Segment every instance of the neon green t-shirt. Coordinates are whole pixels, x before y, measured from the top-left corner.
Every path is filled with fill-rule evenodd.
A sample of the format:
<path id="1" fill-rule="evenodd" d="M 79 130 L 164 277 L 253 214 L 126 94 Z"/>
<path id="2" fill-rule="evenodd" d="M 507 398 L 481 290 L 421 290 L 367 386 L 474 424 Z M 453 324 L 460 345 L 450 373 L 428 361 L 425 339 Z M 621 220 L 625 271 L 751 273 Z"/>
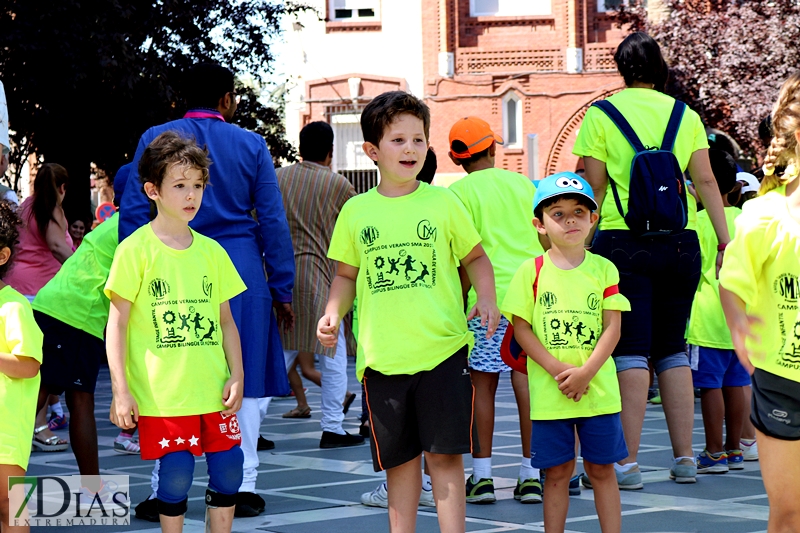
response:
<path id="1" fill-rule="evenodd" d="M 449 189 L 454 192 L 464 205 L 481 237 L 481 243 L 491 261 L 494 271 L 496 289 L 498 302 L 502 302 L 509 284 L 520 265 L 527 259 L 541 255 L 543 251 L 538 239 L 538 233 L 532 224 L 533 212 L 533 200 L 536 189 L 531 180 L 520 174 L 497 168 L 492 168 L 475 172 L 450 185 Z M 467 309 L 471 309 L 478 299 L 473 287 L 469 293 Z"/>
<path id="2" fill-rule="evenodd" d="M 537 302 L 534 302 L 532 289 L 536 276 L 535 258 L 524 262 L 513 278 L 501 307 L 503 314 L 510 320 L 515 315 L 529 322 L 535 334 L 549 352 L 560 361 L 581 367 L 589 358 L 603 330 L 603 310 L 630 311 L 630 302 L 618 290 L 619 275 L 615 266 L 605 258 L 587 252 L 584 261 L 574 269 L 564 271 L 553 264 L 548 253 L 544 253 L 544 262 L 539 274 Z M 610 356 L 591 381 L 588 393 L 578 402 L 568 399 L 558 388 L 558 384 L 550 374 L 529 358 L 527 362 L 532 420 L 553 420 L 595 416 L 621 412 L 621 399 L 614 361 Z"/>
<path id="3" fill-rule="evenodd" d="M 136 231 L 118 246 L 104 291 L 109 298 L 112 292 L 132 303 L 128 327 L 126 373 L 131 392 L 138 404 L 140 415 L 167 417 L 184 416 L 217 412 L 223 409 L 222 396 L 224 385 L 230 375 L 222 344 L 222 333 L 220 329 L 220 305 L 247 289 L 225 250 L 215 241 L 192 231 L 193 241 L 188 249 L 178 250 L 168 247 L 155 234 L 148 223 Z"/>
<path id="4" fill-rule="evenodd" d="M 0 464 L 17 465 L 27 470 L 30 454 L 30 441 L 33 433 L 40 382 L 40 374 L 32 378 L 11 378 L 0 371 Z M 41 363 L 43 336 L 33 316 L 32 309 L 27 299 L 10 286 L 5 286 L 0 291 L 0 352 L 33 358 Z"/>
<path id="5" fill-rule="evenodd" d="M 769 194 L 747 202 L 742 214 L 736 220 L 736 236 L 727 247 L 720 275 L 720 285 L 740 297 L 746 304 L 747 313 L 760 318 L 764 323 L 752 325 L 753 332 L 760 337 L 760 343 L 748 338 L 746 345 L 753 365 L 763 370 L 800 383 L 800 314 L 798 310 L 798 296 L 800 292 L 800 224 L 793 219 L 787 208 L 787 199 L 779 195 Z"/>
<path id="6" fill-rule="evenodd" d="M 716 263 L 718 240 L 707 211 L 703 210 L 697 214 L 698 221 L 696 229 L 700 246 L 702 264 L 700 281 L 693 301 L 687 335 L 687 342 L 694 345 L 713 348 L 730 350 L 734 348 L 722 308 L 719 296 L 719 282 L 717 278 Z M 729 232 L 733 239 L 735 232 L 734 220 L 742 213 L 738 207 L 725 207 L 724 211 Z"/>
<path id="7" fill-rule="evenodd" d="M 77 329 L 85 331 L 101 339 L 104 339 L 104 330 L 107 323 L 110 302 L 104 293 L 104 288 L 118 242 L 118 227 L 119 215 L 116 214 L 88 233 L 72 256 L 64 263 L 59 271 L 37 294 L 33 303 L 33 308 Z"/>
<path id="8" fill-rule="evenodd" d="M 395 198 L 384 197 L 374 188 L 347 201 L 337 219 L 327 257 L 359 268 L 356 284 L 358 303 L 359 340 L 356 374 L 360 380 L 366 367 L 388 375 L 412 374 L 433 369 L 465 345 L 473 346 L 473 335 L 468 332 L 457 268 L 458 260 L 468 255 L 481 240 L 462 204 L 450 190 L 421 183 L 413 193 Z"/>
<path id="9" fill-rule="evenodd" d="M 603 111 L 590 106 L 581 125 L 572 153 L 580 157 L 592 157 L 606 163 L 608 174 L 616 183 L 623 210 L 627 214 L 627 207 L 631 164 L 635 152 L 621 132 Z M 627 120 L 645 146 L 661 146 L 675 99 L 652 89 L 628 88 L 607 98 Z M 696 151 L 709 147 L 704 127 L 697 113 L 687 107 L 683 116 L 673 150 L 682 171 L 686 170 L 692 154 Z M 618 210 L 609 183 L 600 212 L 599 230 L 629 230 Z M 687 229 L 693 229 L 697 205 L 689 201 L 689 208 Z"/>

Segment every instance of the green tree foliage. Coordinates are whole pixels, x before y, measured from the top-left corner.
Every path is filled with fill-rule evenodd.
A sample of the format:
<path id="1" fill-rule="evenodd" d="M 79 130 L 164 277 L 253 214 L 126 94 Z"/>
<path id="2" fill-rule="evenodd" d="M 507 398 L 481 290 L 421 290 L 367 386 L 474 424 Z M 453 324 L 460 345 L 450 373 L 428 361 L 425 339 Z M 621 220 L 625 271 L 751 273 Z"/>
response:
<path id="1" fill-rule="evenodd" d="M 706 125 L 730 134 L 750 157 L 764 152 L 757 135 L 758 123 L 769 114 L 782 82 L 800 66 L 800 4 L 795 0 L 771 0 L 767 2 L 751 0 L 668 0 L 670 16 L 658 23 L 648 23 L 645 10 L 640 6 L 620 9 L 617 20 L 634 30 L 646 31 L 660 43 L 670 67 L 670 81 L 667 92 L 684 101 L 699 113 Z"/>
<path id="2" fill-rule="evenodd" d="M 12 163 L 20 163 L 27 153 L 35 152 L 49 161 L 65 165 L 73 178 L 72 204 L 81 209 L 88 208 L 88 181 L 90 161 L 112 174 L 133 156 L 139 137 L 149 127 L 181 116 L 185 110 L 180 93 L 180 74 L 197 61 L 216 61 L 238 72 L 248 73 L 258 83 L 270 72 L 273 59 L 269 44 L 279 33 L 279 17 L 307 7 L 276 0 L 97 0 L 90 2 L 76 0 L 0 0 L 0 75 L 6 90 L 13 144 L 18 148 L 12 155 Z M 294 160 L 294 152 L 282 134 L 281 111 L 258 103 L 252 87 L 240 89 L 244 95 L 236 121 L 264 136 L 275 160 Z"/>

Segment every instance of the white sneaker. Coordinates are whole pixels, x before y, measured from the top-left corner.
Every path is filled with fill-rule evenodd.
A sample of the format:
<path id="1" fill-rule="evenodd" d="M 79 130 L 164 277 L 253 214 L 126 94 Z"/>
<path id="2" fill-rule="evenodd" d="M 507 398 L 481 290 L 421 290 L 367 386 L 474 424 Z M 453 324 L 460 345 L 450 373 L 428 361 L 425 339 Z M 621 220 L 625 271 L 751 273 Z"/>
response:
<path id="1" fill-rule="evenodd" d="M 758 449 L 756 440 L 754 440 L 751 445 L 745 445 L 744 441 L 740 441 L 740 448 L 743 452 L 744 461 L 755 461 L 759 459 Z"/>
<path id="2" fill-rule="evenodd" d="M 422 487 L 421 491 L 419 503 L 420 506 L 435 507 L 435 502 L 432 490 L 427 490 Z"/>
<path id="3" fill-rule="evenodd" d="M 385 481 L 372 491 L 361 495 L 361 501 L 362 505 L 385 508 L 388 508 L 388 493 L 386 483 Z M 435 507 L 435 501 L 433 495 L 432 490 L 428 491 L 429 490 L 421 489 L 419 505 L 429 507 Z"/>
<path id="4" fill-rule="evenodd" d="M 376 488 L 373 491 L 365 493 L 361 495 L 361 501 L 362 505 L 385 508 L 388 508 L 388 495 L 386 482 L 383 482 Z"/>

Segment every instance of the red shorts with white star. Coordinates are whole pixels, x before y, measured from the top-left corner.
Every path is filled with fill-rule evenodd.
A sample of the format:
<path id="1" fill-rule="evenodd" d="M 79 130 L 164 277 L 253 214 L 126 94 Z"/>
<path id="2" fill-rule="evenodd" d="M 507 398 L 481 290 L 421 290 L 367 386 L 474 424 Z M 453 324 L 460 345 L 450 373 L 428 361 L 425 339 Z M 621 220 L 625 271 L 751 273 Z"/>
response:
<path id="1" fill-rule="evenodd" d="M 146 460 L 158 459 L 167 454 L 179 451 L 188 451 L 194 455 L 199 456 L 206 452 L 215 452 L 226 451 L 241 444 L 241 435 L 236 415 L 224 415 L 220 412 L 176 417 L 162 417 L 140 416 L 137 421 L 140 435 L 141 459 Z"/>

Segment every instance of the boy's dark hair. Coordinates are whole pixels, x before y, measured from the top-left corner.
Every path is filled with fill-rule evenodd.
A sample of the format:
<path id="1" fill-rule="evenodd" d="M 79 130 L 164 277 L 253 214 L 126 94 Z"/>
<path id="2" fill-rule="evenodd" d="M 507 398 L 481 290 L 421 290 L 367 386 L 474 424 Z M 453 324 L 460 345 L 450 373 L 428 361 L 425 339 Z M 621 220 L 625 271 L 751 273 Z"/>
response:
<path id="1" fill-rule="evenodd" d="M 216 63 L 199 63 L 189 68 L 183 75 L 182 93 L 188 108 L 201 108 L 217 109 L 220 99 L 227 93 L 234 91 L 234 75 L 232 71 Z"/>
<path id="2" fill-rule="evenodd" d="M 480 160 L 488 154 L 491 147 L 489 147 L 466 158 L 455 158 L 455 163 L 459 166 L 466 167 Z M 454 140 L 451 144 L 451 151 L 455 153 L 465 153 L 468 149 L 466 144 L 458 140 Z"/>
<path id="3" fill-rule="evenodd" d="M 765 118 L 760 121 L 758 128 L 758 132 L 759 138 L 765 146 L 769 146 L 769 144 L 773 136 L 771 115 L 767 115 Z"/>
<path id="4" fill-rule="evenodd" d="M 382 138 L 387 127 L 401 114 L 408 113 L 422 120 L 425 138 L 429 140 L 430 124 L 430 111 L 427 105 L 420 99 L 404 91 L 392 91 L 383 93 L 374 98 L 364 109 L 361 116 L 361 127 L 364 140 L 377 146 Z"/>
<path id="5" fill-rule="evenodd" d="M 561 199 L 570 199 L 575 200 L 578 204 L 583 206 L 592 211 L 594 210 L 592 205 L 588 203 L 586 196 L 579 194 L 569 193 L 555 196 L 544 199 L 539 203 L 534 210 L 534 216 L 542 222 L 543 210 L 546 208 L 554 204 Z"/>
<path id="6" fill-rule="evenodd" d="M 7 247 L 12 251 L 9 259 L 6 263 L 0 266 L 0 278 L 4 277 L 13 259 L 15 252 L 15 247 L 19 234 L 19 228 L 22 222 L 16 212 L 16 207 L 10 202 L 6 200 L 0 200 L 0 249 Z"/>
<path id="7" fill-rule="evenodd" d="M 664 91 L 668 77 L 668 67 L 657 42 L 644 32 L 635 32 L 626 37 L 616 50 L 614 57 L 619 73 L 623 76 L 626 86 L 630 87 L 634 81 L 654 84 L 656 90 Z"/>
<path id="8" fill-rule="evenodd" d="M 310 123 L 303 127 L 299 135 L 299 152 L 304 161 L 319 162 L 324 161 L 333 148 L 334 134 L 332 127 L 327 122 L 319 121 L 315 121 Z"/>
<path id="9" fill-rule="evenodd" d="M 720 193 L 723 195 L 730 193 L 736 186 L 737 182 L 737 171 L 736 162 L 730 154 L 722 150 L 716 149 L 710 149 L 708 153 L 712 171 L 717 182 Z"/>
<path id="10" fill-rule="evenodd" d="M 200 170 L 203 175 L 203 183 L 207 184 L 209 177 L 208 168 L 211 164 L 207 149 L 202 149 L 198 147 L 194 139 L 187 138 L 174 131 L 166 131 L 154 139 L 145 150 L 140 160 L 138 169 L 141 183 L 153 183 L 159 190 L 169 167 L 173 165 L 186 166 Z"/>

